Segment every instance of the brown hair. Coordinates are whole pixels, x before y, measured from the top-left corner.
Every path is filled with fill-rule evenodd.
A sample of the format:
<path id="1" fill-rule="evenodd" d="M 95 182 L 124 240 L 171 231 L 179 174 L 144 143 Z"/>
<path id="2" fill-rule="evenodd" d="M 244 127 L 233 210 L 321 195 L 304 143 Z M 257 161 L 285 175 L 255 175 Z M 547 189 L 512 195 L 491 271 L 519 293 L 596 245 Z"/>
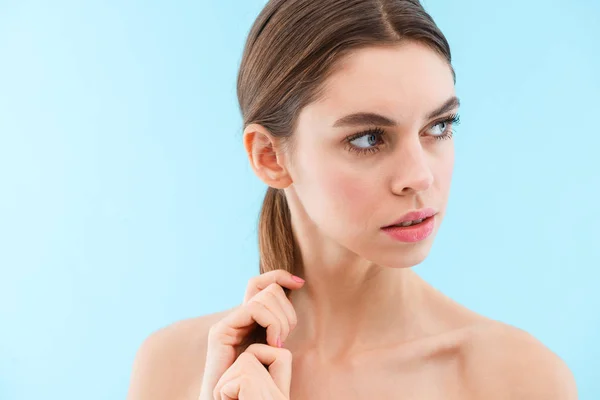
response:
<path id="1" fill-rule="evenodd" d="M 293 143 L 290 139 L 295 129 L 298 114 L 302 108 L 319 98 L 327 78 L 334 72 L 337 61 L 349 51 L 370 46 L 382 46 L 395 45 L 405 41 L 416 41 L 428 46 L 447 60 L 455 81 L 455 74 L 451 64 L 451 54 L 447 40 L 418 0 L 270 0 L 259 14 L 250 31 L 244 49 L 237 82 L 237 94 L 244 125 L 255 123 L 262 125 L 289 150 Z M 291 218 L 284 191 L 268 187 L 259 218 L 259 241 L 260 273 L 278 269 L 282 269 L 301 275 L 301 263 L 292 229 Z"/>

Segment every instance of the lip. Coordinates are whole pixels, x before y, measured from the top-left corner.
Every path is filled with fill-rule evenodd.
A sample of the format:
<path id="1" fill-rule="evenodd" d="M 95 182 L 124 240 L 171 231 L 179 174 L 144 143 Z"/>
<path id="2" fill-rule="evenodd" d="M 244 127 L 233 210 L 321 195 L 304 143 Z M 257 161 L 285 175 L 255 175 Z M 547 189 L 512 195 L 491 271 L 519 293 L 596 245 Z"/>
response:
<path id="1" fill-rule="evenodd" d="M 433 233 L 435 226 L 435 216 L 432 216 L 425 219 L 419 224 L 406 227 L 390 227 L 382 228 L 382 231 L 394 240 L 406 243 L 415 243 L 426 239 Z"/>
<path id="2" fill-rule="evenodd" d="M 405 222 L 417 220 L 422 219 L 426 219 L 432 217 L 438 213 L 432 208 L 425 208 L 419 210 L 410 212 L 401 217 L 400 219 L 382 228 L 384 229 L 392 227 L 393 225 L 397 225 Z"/>

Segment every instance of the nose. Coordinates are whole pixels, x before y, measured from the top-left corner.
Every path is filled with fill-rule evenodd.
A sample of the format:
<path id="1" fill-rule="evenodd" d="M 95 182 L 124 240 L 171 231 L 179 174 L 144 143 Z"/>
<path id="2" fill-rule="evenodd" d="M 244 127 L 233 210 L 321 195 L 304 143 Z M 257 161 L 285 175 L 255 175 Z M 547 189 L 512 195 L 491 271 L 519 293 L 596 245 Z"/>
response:
<path id="1" fill-rule="evenodd" d="M 392 191 L 398 195 L 407 195 L 426 191 L 432 186 L 434 179 L 431 168 L 430 162 L 427 154 L 419 140 L 404 147 L 397 158 L 399 161 L 396 165 L 396 172 L 392 184 Z"/>

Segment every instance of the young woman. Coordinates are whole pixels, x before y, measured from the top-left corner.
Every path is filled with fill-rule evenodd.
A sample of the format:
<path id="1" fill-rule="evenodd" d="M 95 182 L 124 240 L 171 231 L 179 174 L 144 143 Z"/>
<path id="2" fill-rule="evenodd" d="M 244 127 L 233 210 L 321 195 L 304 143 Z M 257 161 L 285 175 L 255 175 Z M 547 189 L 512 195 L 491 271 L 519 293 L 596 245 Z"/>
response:
<path id="1" fill-rule="evenodd" d="M 129 399 L 248 399 L 493 399 L 564 400 L 577 398 L 574 379 L 565 362 L 525 331 L 470 311 L 433 288 L 410 268 L 425 260 L 445 214 L 454 160 L 452 133 L 459 119 L 450 49 L 445 37 L 417 0 L 272 0 L 265 6 L 249 33 L 239 72 L 238 96 L 245 127 L 244 143 L 253 171 L 268 187 L 259 223 L 260 274 L 249 283 L 243 303 L 235 309 L 180 322 L 158 331 L 145 341 L 136 357 Z"/>

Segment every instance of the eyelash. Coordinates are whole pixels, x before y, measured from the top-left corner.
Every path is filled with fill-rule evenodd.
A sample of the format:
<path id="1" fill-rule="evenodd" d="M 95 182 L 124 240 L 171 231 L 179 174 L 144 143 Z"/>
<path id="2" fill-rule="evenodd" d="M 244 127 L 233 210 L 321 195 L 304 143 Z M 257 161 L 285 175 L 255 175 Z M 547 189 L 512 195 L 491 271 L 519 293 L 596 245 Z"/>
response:
<path id="1" fill-rule="evenodd" d="M 362 137 L 370 135 L 375 135 L 379 138 L 384 137 L 385 131 L 381 128 L 377 127 L 375 128 L 371 128 L 367 130 L 350 136 L 345 139 L 347 146 L 347 150 L 355 152 L 361 155 L 374 153 L 380 150 L 380 147 L 359 148 L 354 146 L 350 142 Z M 453 114 L 444 119 L 436 122 L 430 126 L 430 128 L 440 124 L 446 123 L 448 126 L 444 134 L 440 136 L 434 136 L 434 140 L 444 140 L 449 139 L 453 136 L 454 132 L 453 128 L 460 123 L 460 118 L 458 114 Z"/>

